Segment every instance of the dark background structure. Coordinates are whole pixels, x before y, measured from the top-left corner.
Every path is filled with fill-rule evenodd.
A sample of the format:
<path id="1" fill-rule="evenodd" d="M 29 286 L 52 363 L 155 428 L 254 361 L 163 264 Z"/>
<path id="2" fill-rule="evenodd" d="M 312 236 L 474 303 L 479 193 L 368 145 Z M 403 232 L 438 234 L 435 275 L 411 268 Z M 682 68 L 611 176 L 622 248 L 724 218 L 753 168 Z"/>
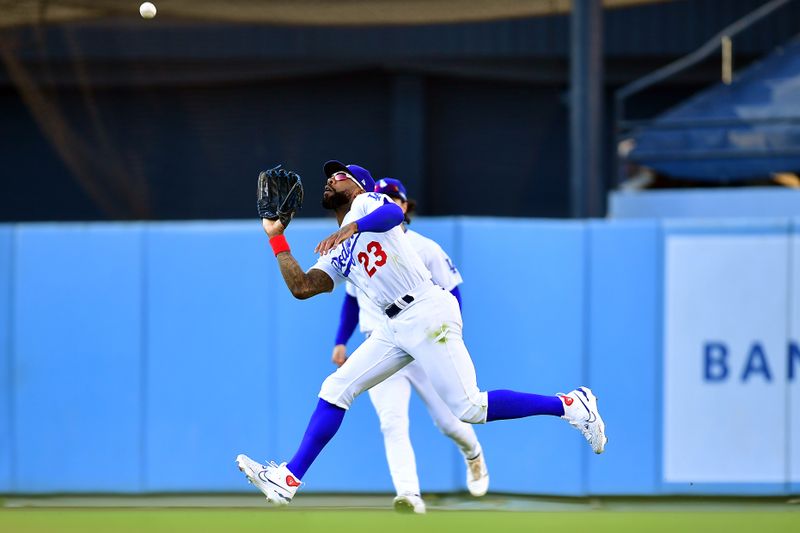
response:
<path id="1" fill-rule="evenodd" d="M 163 11 L 152 21 L 141 20 L 133 5 L 128 16 L 114 10 L 110 18 L 48 24 L 9 24 L 0 31 L 0 221 L 75 220 L 223 219 L 253 217 L 254 180 L 259 170 L 280 162 L 301 172 L 309 194 L 301 216 L 323 216 L 316 198 L 322 185 L 321 163 L 332 157 L 365 165 L 378 177 L 391 176 L 403 179 L 425 215 L 485 215 L 531 217 L 569 217 L 569 16 L 561 14 L 480 22 L 403 25 L 335 26 L 272 24 L 173 19 Z M 696 48 L 721 28 L 763 4 L 763 0 L 680 0 L 605 11 L 603 20 L 605 117 L 613 116 L 612 95 L 617 88 Z M 720 79 L 718 57 L 641 94 L 628 103 L 627 115 L 649 117 Z M 800 30 L 800 4 L 794 3 L 734 41 L 734 65 L 741 67 L 787 41 Z M 602 175 L 606 192 L 616 185 L 612 170 L 613 130 L 608 120 Z"/>

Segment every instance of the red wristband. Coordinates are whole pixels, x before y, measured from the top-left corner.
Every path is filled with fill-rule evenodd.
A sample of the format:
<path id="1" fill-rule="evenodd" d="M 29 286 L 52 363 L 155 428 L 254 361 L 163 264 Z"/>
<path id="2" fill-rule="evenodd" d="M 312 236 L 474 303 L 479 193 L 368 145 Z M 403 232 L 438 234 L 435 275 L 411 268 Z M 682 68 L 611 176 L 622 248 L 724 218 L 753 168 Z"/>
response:
<path id="1" fill-rule="evenodd" d="M 270 238 L 269 242 L 276 257 L 280 253 L 285 252 L 289 252 L 290 248 L 286 239 L 284 235 L 280 234 Z"/>

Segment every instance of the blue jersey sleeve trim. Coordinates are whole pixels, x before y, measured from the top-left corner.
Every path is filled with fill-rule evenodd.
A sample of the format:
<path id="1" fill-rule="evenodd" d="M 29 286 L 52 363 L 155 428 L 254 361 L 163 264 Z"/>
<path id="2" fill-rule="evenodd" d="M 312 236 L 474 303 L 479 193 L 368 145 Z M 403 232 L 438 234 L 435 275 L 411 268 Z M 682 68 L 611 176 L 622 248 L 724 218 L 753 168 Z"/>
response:
<path id="1" fill-rule="evenodd" d="M 459 288 L 456 286 L 450 291 L 453 296 L 457 299 L 459 306 L 460 309 L 462 309 L 462 300 Z"/>
<path id="2" fill-rule="evenodd" d="M 401 207 L 387 199 L 385 203 L 368 214 L 356 221 L 359 232 L 369 232 L 382 233 L 388 231 L 403 222 L 404 215 Z"/>

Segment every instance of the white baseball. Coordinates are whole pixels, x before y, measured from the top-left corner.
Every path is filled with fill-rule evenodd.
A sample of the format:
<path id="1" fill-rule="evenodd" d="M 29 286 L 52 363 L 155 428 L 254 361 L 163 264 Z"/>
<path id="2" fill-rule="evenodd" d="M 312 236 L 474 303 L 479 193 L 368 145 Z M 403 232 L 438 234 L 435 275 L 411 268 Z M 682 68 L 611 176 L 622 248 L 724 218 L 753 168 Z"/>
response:
<path id="1" fill-rule="evenodd" d="M 156 7 L 153 3 L 149 2 L 143 2 L 140 6 L 139 11 L 141 16 L 146 19 L 151 19 L 156 16 L 157 11 Z"/>

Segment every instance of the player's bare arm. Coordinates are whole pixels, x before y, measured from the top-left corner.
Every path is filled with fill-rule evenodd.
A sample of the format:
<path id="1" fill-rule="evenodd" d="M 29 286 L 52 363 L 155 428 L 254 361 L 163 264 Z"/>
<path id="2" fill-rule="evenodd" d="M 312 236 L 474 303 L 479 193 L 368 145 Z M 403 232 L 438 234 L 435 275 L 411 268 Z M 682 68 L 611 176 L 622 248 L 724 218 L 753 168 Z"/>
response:
<path id="1" fill-rule="evenodd" d="M 303 300 L 314 296 L 321 293 L 331 292 L 334 287 L 333 281 L 327 273 L 317 269 L 311 269 L 308 273 L 304 272 L 290 252 L 279 253 L 277 257 L 280 270 L 286 284 L 295 298 Z"/>
<path id="2" fill-rule="evenodd" d="M 288 250 L 280 253 L 276 256 L 279 268 L 286 284 L 295 298 L 300 299 L 307 299 L 321 293 L 333 291 L 334 286 L 333 280 L 324 271 L 313 269 L 305 273 L 296 260 Z M 268 236 L 272 238 L 283 234 L 284 227 L 280 220 L 262 219 L 262 225 Z"/>
<path id="3" fill-rule="evenodd" d="M 347 359 L 347 352 L 346 345 L 338 344 L 334 346 L 332 354 L 332 362 L 338 367 L 342 366 Z"/>

